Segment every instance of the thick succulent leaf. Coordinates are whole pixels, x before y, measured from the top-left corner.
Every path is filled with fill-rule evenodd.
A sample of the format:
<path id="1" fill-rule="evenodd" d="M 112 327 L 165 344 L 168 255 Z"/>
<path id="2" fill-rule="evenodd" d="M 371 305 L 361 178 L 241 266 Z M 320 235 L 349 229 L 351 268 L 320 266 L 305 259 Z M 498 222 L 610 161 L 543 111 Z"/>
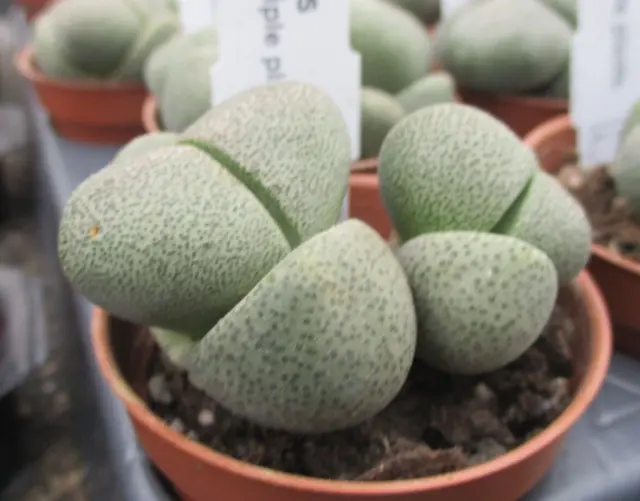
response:
<path id="1" fill-rule="evenodd" d="M 306 433 L 324 432 L 349 427 L 375 415 L 391 401 L 403 385 L 413 360 L 416 338 L 415 314 L 406 277 L 390 249 L 374 230 L 357 220 L 349 220 L 311 238 L 287 256 L 227 315 L 203 338 L 191 360 L 190 375 L 195 384 L 232 412 L 262 426 Z"/>
<path id="2" fill-rule="evenodd" d="M 122 318 L 135 322 L 197 335 L 205 332 L 255 286 L 290 249 L 281 231 L 252 193 L 217 162 L 197 149 L 189 146 L 172 146 L 152 151 L 130 163 L 124 162 L 106 168 L 84 181 L 72 194 L 62 214 L 58 243 L 60 260 L 67 277 L 89 300 Z"/>
<path id="3" fill-rule="evenodd" d="M 294 246 L 335 223 L 339 218 L 347 189 L 351 157 L 348 131 L 340 110 L 326 94 L 309 85 L 291 82 L 260 86 L 240 93 L 210 110 L 182 134 L 184 138 L 206 150 L 247 184 L 268 208 Z"/>
<path id="4" fill-rule="evenodd" d="M 463 230 L 489 231 L 497 224 L 525 187 L 539 166 L 534 155 L 507 126 L 483 111 L 466 105 L 450 103 L 430 106 L 410 114 L 400 121 L 387 136 L 381 148 L 378 170 L 382 199 L 401 238 L 407 240 L 428 231 Z"/>
<path id="5" fill-rule="evenodd" d="M 518 358 L 535 342 L 549 319 L 556 300 L 558 283 L 556 271 L 552 261 L 540 250 L 518 239 L 506 236 L 486 233 L 452 231 L 423 235 L 404 244 L 398 252 L 398 257 L 409 279 L 414 299 L 418 321 L 418 335 L 417 356 L 436 368 L 456 374 L 478 374 L 498 369 Z"/>
<path id="6" fill-rule="evenodd" d="M 560 284 L 564 285 L 572 281 L 587 263 L 591 250 L 591 226 L 582 207 L 560 184 L 555 178 L 541 170 L 533 177 L 530 184 L 493 232 L 507 234 L 525 241 L 537 247 L 550 257 L 557 269 Z"/>

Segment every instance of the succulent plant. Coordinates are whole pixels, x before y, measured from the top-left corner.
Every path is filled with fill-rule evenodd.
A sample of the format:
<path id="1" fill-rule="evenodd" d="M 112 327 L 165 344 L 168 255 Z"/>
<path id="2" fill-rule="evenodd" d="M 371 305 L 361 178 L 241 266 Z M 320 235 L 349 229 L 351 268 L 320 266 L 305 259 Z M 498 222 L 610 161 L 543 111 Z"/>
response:
<path id="1" fill-rule="evenodd" d="M 395 124 L 408 113 L 430 105 L 455 101 L 455 85 L 451 76 L 444 72 L 438 72 L 419 79 L 395 96 L 376 88 L 370 87 L 363 87 L 361 94 L 361 158 L 373 158 L 378 156 L 383 140 Z"/>
<path id="2" fill-rule="evenodd" d="M 635 215 L 640 217 L 640 128 L 637 124 L 635 128 L 631 128 L 622 138 L 613 164 L 610 172 L 614 180 L 617 192 L 628 201 Z"/>
<path id="3" fill-rule="evenodd" d="M 571 56 L 562 71 L 552 80 L 550 84 L 545 87 L 542 94 L 546 97 L 558 99 L 568 99 L 570 95 L 571 81 Z"/>
<path id="4" fill-rule="evenodd" d="M 565 19 L 565 20 L 573 29 L 577 28 L 578 9 L 577 0 L 538 0 L 545 4 L 556 12 Z"/>
<path id="5" fill-rule="evenodd" d="M 395 94 L 426 74 L 430 66 L 432 55 L 431 42 L 424 26 L 413 15 L 385 0 L 351 0 L 351 15 L 350 19 L 352 48 L 361 54 L 362 68 L 362 86 L 377 88 Z"/>
<path id="6" fill-rule="evenodd" d="M 610 173 L 614 180 L 617 192 L 627 200 L 636 216 L 640 216 L 640 99 L 631 108 L 626 117 L 623 123 L 617 152 Z"/>
<path id="7" fill-rule="evenodd" d="M 407 240 L 426 232 L 453 230 L 489 231 L 499 223 L 503 216 L 516 200 L 538 168 L 536 158 L 508 128 L 486 113 L 466 105 L 439 104 L 411 113 L 398 123 L 386 137 L 379 158 L 379 173 L 382 197 L 401 239 Z"/>
<path id="8" fill-rule="evenodd" d="M 43 73 L 53 78 L 79 80 L 118 81 L 141 81 L 144 63 L 153 50 L 174 35 L 178 27 L 177 16 L 171 11 L 150 0 L 110 0 L 106 3 L 93 0 L 60 0 L 51 4 L 35 21 L 33 43 L 36 63 Z"/>
<path id="9" fill-rule="evenodd" d="M 440 0 L 389 0 L 393 3 L 407 10 L 413 14 L 425 24 L 432 24 L 437 22 L 440 17 Z"/>
<path id="10" fill-rule="evenodd" d="M 635 129 L 640 125 L 640 99 L 633 104 L 633 105 L 624 120 L 620 140 L 620 146 L 626 137 Z"/>
<path id="11" fill-rule="evenodd" d="M 370 158 L 377 157 L 383 141 L 387 134 L 391 129 L 405 114 L 405 110 L 398 100 L 391 95 L 378 89 L 364 87 L 361 92 L 361 158 Z"/>
<path id="12" fill-rule="evenodd" d="M 405 243 L 398 252 L 399 259 L 409 279 L 415 300 L 419 330 L 416 356 L 443 371 L 462 374 L 475 374 L 488 372 L 500 368 L 516 359 L 530 347 L 538 337 L 549 319 L 557 296 L 558 282 L 554 264 L 545 253 L 519 239 L 507 236 L 469 231 L 446 231 L 421 235 Z"/>
<path id="13" fill-rule="evenodd" d="M 396 96 L 408 114 L 426 106 L 442 103 L 453 102 L 456 98 L 456 94 L 455 83 L 451 75 L 445 72 L 438 72 L 427 75 L 416 81 L 403 90 Z"/>
<path id="14" fill-rule="evenodd" d="M 462 104 L 449 103 L 430 106 L 409 114 L 395 125 L 383 141 L 378 164 L 382 199 L 402 242 L 398 255 L 411 284 L 418 317 L 418 356 L 437 368 L 455 373 L 470 374 L 496 369 L 517 358 L 535 341 L 548 319 L 554 304 L 558 284 L 568 284 L 585 265 L 589 257 L 591 238 L 589 223 L 582 208 L 555 179 L 541 171 L 535 156 L 506 125 L 481 110 Z"/>
<path id="15" fill-rule="evenodd" d="M 146 86 L 157 99 L 163 125 L 169 131 L 182 132 L 210 109 L 212 100 L 211 91 L 210 69 L 217 59 L 218 55 L 217 33 L 214 27 L 207 27 L 187 35 L 178 35 L 155 51 L 147 61 L 144 74 Z"/>
<path id="16" fill-rule="evenodd" d="M 73 193 L 64 209 L 59 232 L 59 257 L 66 276 L 89 300 L 123 319 L 149 326 L 159 345 L 174 362 L 187 371 L 194 384 L 231 411 L 260 425 L 296 432 L 324 432 L 347 427 L 372 417 L 392 400 L 405 381 L 415 353 L 416 321 L 411 293 L 405 274 L 390 248 L 371 228 L 354 219 L 336 225 L 347 188 L 350 160 L 350 139 L 340 111 L 327 96 L 309 85 L 282 82 L 246 91 L 213 108 L 179 136 L 145 136 L 120 152 L 116 162 L 85 180 Z"/>
<path id="17" fill-rule="evenodd" d="M 590 254 L 591 234 L 589 221 L 583 209 L 556 179 L 556 178 L 540 170 L 533 176 L 528 185 L 516 201 L 504 215 L 500 223 L 493 228 L 493 232 L 506 234 L 519 238 L 536 246 L 547 254 L 555 264 L 560 284 L 569 283 L 587 263 Z M 571 242 L 564 241 L 565 238 L 571 238 Z"/>
<path id="18" fill-rule="evenodd" d="M 571 49 L 572 28 L 558 13 L 538 0 L 477 0 L 463 5 L 443 22 L 438 32 L 436 45 L 439 58 L 444 68 L 452 74 L 459 86 L 469 89 L 486 92 L 515 94 L 535 91 L 551 84 L 567 67 Z"/>
<path id="19" fill-rule="evenodd" d="M 112 164 L 128 162 L 133 160 L 145 153 L 150 152 L 161 147 L 176 145 L 180 142 L 180 138 L 177 134 L 169 132 L 160 132 L 141 135 L 133 139 L 127 144 L 119 150 L 112 160 Z"/>

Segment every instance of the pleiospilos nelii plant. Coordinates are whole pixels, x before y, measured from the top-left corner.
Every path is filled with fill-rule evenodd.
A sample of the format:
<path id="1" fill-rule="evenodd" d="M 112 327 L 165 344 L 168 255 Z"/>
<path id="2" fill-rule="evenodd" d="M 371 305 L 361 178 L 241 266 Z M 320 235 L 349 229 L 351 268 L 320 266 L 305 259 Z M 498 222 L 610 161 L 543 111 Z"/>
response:
<path id="1" fill-rule="evenodd" d="M 361 158 L 369 158 L 377 156 L 384 139 L 393 126 L 404 117 L 406 113 L 404 108 L 399 101 L 390 94 L 375 88 L 364 87 L 361 91 L 361 131 L 360 129 Z"/>
<path id="2" fill-rule="evenodd" d="M 229 410 L 258 424 L 298 432 L 320 432 L 348 427 L 375 415 L 393 399 L 405 381 L 415 353 L 416 319 L 409 284 L 394 254 L 377 233 L 357 219 L 337 224 L 347 187 L 350 164 L 350 141 L 340 110 L 321 92 L 305 84 L 281 83 L 246 91 L 209 111 L 181 135 L 144 135 L 121 151 L 114 163 L 84 181 L 72 194 L 63 212 L 59 233 L 59 257 L 67 277 L 89 300 L 122 318 L 148 326 L 169 358 L 188 371 L 192 381 Z"/>
<path id="3" fill-rule="evenodd" d="M 142 81 L 143 66 L 148 56 L 159 46 L 175 34 L 178 27 L 177 17 L 169 8 L 151 0 L 60 0 L 52 3 L 35 21 L 33 43 L 36 63 L 41 71 L 49 77 L 66 80 L 129 81 Z"/>
<path id="4" fill-rule="evenodd" d="M 530 94 L 561 98 L 568 98 L 571 44 L 575 22 L 570 24 L 576 15 L 576 0 L 475 0 L 462 6 L 443 22 L 438 30 L 436 46 L 439 58 L 444 68 L 451 73 L 461 88 L 492 93 L 517 94 Z"/>
<path id="5" fill-rule="evenodd" d="M 146 87 L 156 96 L 164 127 L 169 131 L 181 132 L 203 115 L 211 107 L 212 97 L 212 89 L 210 77 L 210 69 L 218 57 L 217 31 L 212 27 L 207 27 L 186 35 L 178 35 L 156 50 L 148 60 L 144 73 Z"/>
<path id="6" fill-rule="evenodd" d="M 454 373 L 472 374 L 496 369 L 517 358 L 537 339 L 552 310 L 559 286 L 569 283 L 585 265 L 590 253 L 590 227 L 583 209 L 555 180 L 540 169 L 536 157 L 509 128 L 486 113 L 470 106 L 451 103 L 435 105 L 410 114 L 394 127 L 383 142 L 378 169 L 383 201 L 402 241 L 398 256 L 411 284 L 418 317 L 418 341 L 417 356 L 435 367 Z"/>
<path id="7" fill-rule="evenodd" d="M 628 201 L 633 212 L 636 216 L 640 215 L 640 100 L 634 104 L 624 122 L 615 159 L 609 171 L 615 183 L 616 191 Z"/>
<path id="8" fill-rule="evenodd" d="M 415 16 L 385 0 L 350 0 L 351 5 L 350 16 L 351 44 L 353 49 L 362 55 L 362 85 L 377 88 L 392 94 L 399 92 L 428 73 L 433 55 L 430 39 L 424 27 Z"/>
<path id="9" fill-rule="evenodd" d="M 417 80 L 395 96 L 376 88 L 370 87 L 363 87 L 361 94 L 361 158 L 370 158 L 377 157 L 383 140 L 395 124 L 407 114 L 427 106 L 440 103 L 453 102 L 455 98 L 455 84 L 451 76 L 444 72 L 435 72 Z"/>

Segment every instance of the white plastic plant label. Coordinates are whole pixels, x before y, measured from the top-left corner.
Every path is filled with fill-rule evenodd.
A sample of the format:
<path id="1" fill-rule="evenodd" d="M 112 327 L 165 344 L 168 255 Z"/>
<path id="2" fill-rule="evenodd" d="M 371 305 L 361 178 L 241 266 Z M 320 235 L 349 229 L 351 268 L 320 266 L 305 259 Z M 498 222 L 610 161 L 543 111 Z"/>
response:
<path id="1" fill-rule="evenodd" d="M 611 162 L 615 157 L 623 122 L 632 106 L 640 97 L 640 68 L 636 66 L 635 58 L 640 46 L 640 3 L 629 0 L 579 0 L 579 24 L 573 43 L 571 78 L 571 100 L 570 105 L 572 121 L 578 133 L 578 147 L 583 167 L 588 168 Z"/>
<path id="2" fill-rule="evenodd" d="M 442 16 L 446 18 L 450 16 L 455 10 L 464 5 L 468 3 L 473 0 L 440 0 L 440 4 Z"/>
<path id="3" fill-rule="evenodd" d="M 218 0 L 179 0 L 179 11 L 182 28 L 183 33 L 187 34 L 192 33 L 215 23 L 217 6 Z"/>
<path id="4" fill-rule="evenodd" d="M 280 81 L 297 81 L 311 84 L 327 93 L 340 108 L 350 133 L 352 157 L 355 161 L 360 155 L 360 104 L 361 70 L 360 54 L 352 49 L 350 43 L 349 2 L 341 0 L 244 0 L 219 2 L 216 12 L 219 42 L 219 59 L 211 69 L 212 92 L 215 105 L 244 90 L 257 86 Z M 347 207 L 345 200 L 344 215 Z"/>

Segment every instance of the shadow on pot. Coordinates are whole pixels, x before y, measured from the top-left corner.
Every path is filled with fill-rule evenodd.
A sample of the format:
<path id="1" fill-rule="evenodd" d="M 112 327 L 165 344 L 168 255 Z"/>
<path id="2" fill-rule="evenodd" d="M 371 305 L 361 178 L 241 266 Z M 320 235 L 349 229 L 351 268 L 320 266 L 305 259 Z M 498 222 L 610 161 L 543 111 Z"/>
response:
<path id="1" fill-rule="evenodd" d="M 568 100 L 538 97 L 507 95 L 497 95 L 461 89 L 459 93 L 464 103 L 483 109 L 506 124 L 517 134 L 522 138 L 536 127 L 553 118 L 568 113 Z"/>
<path id="2" fill-rule="evenodd" d="M 615 344 L 617 349 L 640 360 L 640 309 L 638 305 L 640 298 L 640 265 L 601 245 L 593 244 L 588 269 L 598 284 L 608 305 L 612 321 L 616 325 Z M 576 152 L 576 134 L 569 116 L 564 114 L 551 120 L 535 129 L 524 140 L 536 153 L 544 170 L 555 174 L 565 165 L 569 156 Z"/>
<path id="3" fill-rule="evenodd" d="M 16 54 L 15 63 L 20 74 L 34 85 L 39 100 L 48 113 L 55 129 L 62 136 L 71 140 L 112 144 L 122 144 L 144 132 L 140 117 L 143 102 L 148 93 L 142 84 L 120 83 L 102 83 L 65 81 L 48 78 L 37 68 L 32 47 L 27 46 Z"/>

